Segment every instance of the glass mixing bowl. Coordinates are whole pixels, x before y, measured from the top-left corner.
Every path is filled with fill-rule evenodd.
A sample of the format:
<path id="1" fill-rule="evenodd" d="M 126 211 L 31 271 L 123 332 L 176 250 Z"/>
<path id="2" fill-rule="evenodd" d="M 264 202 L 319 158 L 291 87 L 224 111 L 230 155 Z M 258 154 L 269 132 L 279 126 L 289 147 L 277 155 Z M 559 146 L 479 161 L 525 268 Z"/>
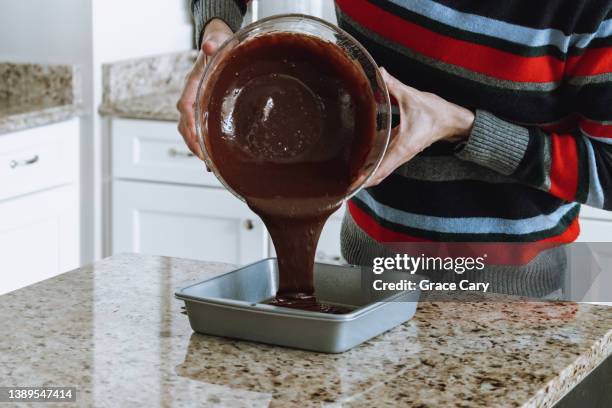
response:
<path id="1" fill-rule="evenodd" d="M 208 167 L 228 190 L 241 200 L 246 201 L 225 180 L 213 160 L 207 145 L 208 131 L 207 115 L 209 99 L 206 90 L 211 78 L 217 69 L 223 66 L 220 62 L 229 55 L 236 46 L 258 36 L 281 32 L 295 33 L 312 36 L 339 46 L 353 62 L 359 66 L 367 78 L 370 87 L 375 100 L 376 128 L 372 146 L 359 173 L 359 177 L 351 186 L 344 199 L 348 199 L 359 191 L 373 175 L 381 162 L 389 142 L 391 126 L 391 107 L 389 93 L 376 63 L 364 47 L 348 33 L 338 27 L 318 18 L 300 14 L 287 14 L 268 17 L 245 27 L 237 32 L 224 43 L 208 64 L 200 81 L 196 102 L 196 125 L 197 135 Z"/>

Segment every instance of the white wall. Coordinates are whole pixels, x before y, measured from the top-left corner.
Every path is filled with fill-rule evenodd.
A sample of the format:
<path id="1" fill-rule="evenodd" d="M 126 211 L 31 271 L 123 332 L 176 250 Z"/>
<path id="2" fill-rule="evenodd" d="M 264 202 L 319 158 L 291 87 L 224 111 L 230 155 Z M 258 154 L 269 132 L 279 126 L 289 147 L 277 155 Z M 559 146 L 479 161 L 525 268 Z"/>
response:
<path id="1" fill-rule="evenodd" d="M 0 61 L 62 63 L 80 64 L 83 76 L 83 92 L 85 112 L 81 122 L 82 204 L 82 262 L 89 262 L 102 256 L 104 247 L 102 243 L 104 190 L 108 169 L 102 161 L 103 151 L 106 147 L 102 134 L 103 123 L 97 113 L 102 94 L 101 79 L 101 65 L 112 61 L 190 49 L 191 43 L 191 28 L 186 0 L 0 0 Z"/>
<path id="2" fill-rule="evenodd" d="M 102 64 L 120 60 L 179 51 L 190 49 L 192 44 L 192 30 L 188 9 L 187 0 L 87 0 L 92 2 L 93 22 L 93 78 L 94 106 L 99 106 L 102 96 Z M 92 257 L 96 259 L 110 254 L 110 161 L 103 162 L 103 157 L 110 158 L 110 147 L 107 128 L 108 121 L 101 119 L 99 115 L 95 115 L 93 126 L 96 175 L 93 194 L 95 202 L 101 204 L 95 209 L 94 220 L 94 228 L 96 240 Z"/>
<path id="3" fill-rule="evenodd" d="M 297 13 L 312 15 L 325 19 L 335 24 L 336 20 L 334 5 L 334 0 L 310 0 L 306 1 L 286 0 L 252 0 L 255 15 L 260 19 L 274 14 Z"/>

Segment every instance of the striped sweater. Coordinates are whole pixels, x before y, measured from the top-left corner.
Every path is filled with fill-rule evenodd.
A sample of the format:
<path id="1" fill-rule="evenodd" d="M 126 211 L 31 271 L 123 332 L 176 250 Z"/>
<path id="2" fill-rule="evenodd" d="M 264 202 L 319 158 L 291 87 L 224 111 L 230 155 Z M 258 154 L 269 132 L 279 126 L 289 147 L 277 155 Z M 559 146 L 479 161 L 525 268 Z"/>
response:
<path id="1" fill-rule="evenodd" d="M 435 144 L 401 167 L 379 185 L 362 191 L 350 201 L 346 228 L 356 228 L 371 242 L 439 241 L 501 242 L 573 241 L 579 233 L 578 217 L 581 204 L 612 210 L 612 0 L 553 0 L 543 1 L 507 0 L 500 2 L 471 0 L 336 0 L 338 24 L 366 47 L 378 63 L 403 82 L 420 90 L 431 92 L 476 112 L 474 127 L 467 142 L 457 145 L 442 142 Z M 210 18 L 221 18 L 235 30 L 240 26 L 245 7 L 242 0 L 193 0 L 193 10 L 198 35 Z M 347 232 L 345 239 L 357 236 Z"/>

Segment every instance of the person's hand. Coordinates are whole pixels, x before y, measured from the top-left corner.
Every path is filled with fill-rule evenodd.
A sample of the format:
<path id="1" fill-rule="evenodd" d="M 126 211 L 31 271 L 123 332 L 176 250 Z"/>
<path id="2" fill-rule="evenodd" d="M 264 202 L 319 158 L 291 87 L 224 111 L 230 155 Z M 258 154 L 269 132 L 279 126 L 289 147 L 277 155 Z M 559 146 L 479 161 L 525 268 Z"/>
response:
<path id="1" fill-rule="evenodd" d="M 474 114 L 469 110 L 447 101 L 432 93 L 423 92 L 403 84 L 382 68 L 381 72 L 390 94 L 397 101 L 400 111 L 400 124 L 392 130 L 390 144 L 380 165 L 371 180 L 367 183 L 367 187 L 377 185 L 399 167 L 435 142 L 443 140 L 458 142 L 468 137 L 474 122 Z"/>
<path id="2" fill-rule="evenodd" d="M 193 68 L 186 78 L 184 88 L 181 96 L 177 104 L 177 108 L 180 114 L 178 129 L 191 152 L 201 159 L 205 158 L 204 157 L 197 140 L 195 121 L 194 104 L 196 100 L 197 89 L 201 77 L 204 71 L 209 58 L 213 56 L 221 45 L 233 34 L 231 29 L 221 19 L 213 19 L 207 24 L 203 34 L 202 45 Z"/>

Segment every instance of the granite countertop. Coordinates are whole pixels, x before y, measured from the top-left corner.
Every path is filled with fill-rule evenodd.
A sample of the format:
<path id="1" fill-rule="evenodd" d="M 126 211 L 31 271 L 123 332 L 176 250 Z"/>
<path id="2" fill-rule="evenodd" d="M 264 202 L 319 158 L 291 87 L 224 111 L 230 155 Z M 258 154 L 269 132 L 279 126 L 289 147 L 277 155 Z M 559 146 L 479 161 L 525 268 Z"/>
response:
<path id="1" fill-rule="evenodd" d="M 0 340 L 0 376 L 4 386 L 76 386 L 78 406 L 274 406 L 345 406 L 467 407 L 478 406 L 549 407 L 612 352 L 612 308 L 585 304 L 563 303 L 507 303 L 496 300 L 467 303 L 421 302 L 413 320 L 343 354 L 329 355 L 194 334 L 185 315 L 181 314 L 182 303 L 173 297 L 174 290 L 231 269 L 229 265 L 160 257 L 127 254 L 115 256 L 0 297 L 0 320 L 3 324 Z"/>
<path id="2" fill-rule="evenodd" d="M 99 110 L 102 115 L 127 118 L 172 121 L 178 121 L 179 115 L 176 107 L 186 75 L 191 69 L 195 60 L 196 52 L 183 52 L 130 60 L 103 65 L 103 102 Z"/>
<path id="3" fill-rule="evenodd" d="M 81 86 L 81 80 L 78 68 L 71 65 L 48 65 L 34 64 L 0 63 L 0 134 L 12 132 L 66 120 L 79 115 L 82 109 Z"/>

